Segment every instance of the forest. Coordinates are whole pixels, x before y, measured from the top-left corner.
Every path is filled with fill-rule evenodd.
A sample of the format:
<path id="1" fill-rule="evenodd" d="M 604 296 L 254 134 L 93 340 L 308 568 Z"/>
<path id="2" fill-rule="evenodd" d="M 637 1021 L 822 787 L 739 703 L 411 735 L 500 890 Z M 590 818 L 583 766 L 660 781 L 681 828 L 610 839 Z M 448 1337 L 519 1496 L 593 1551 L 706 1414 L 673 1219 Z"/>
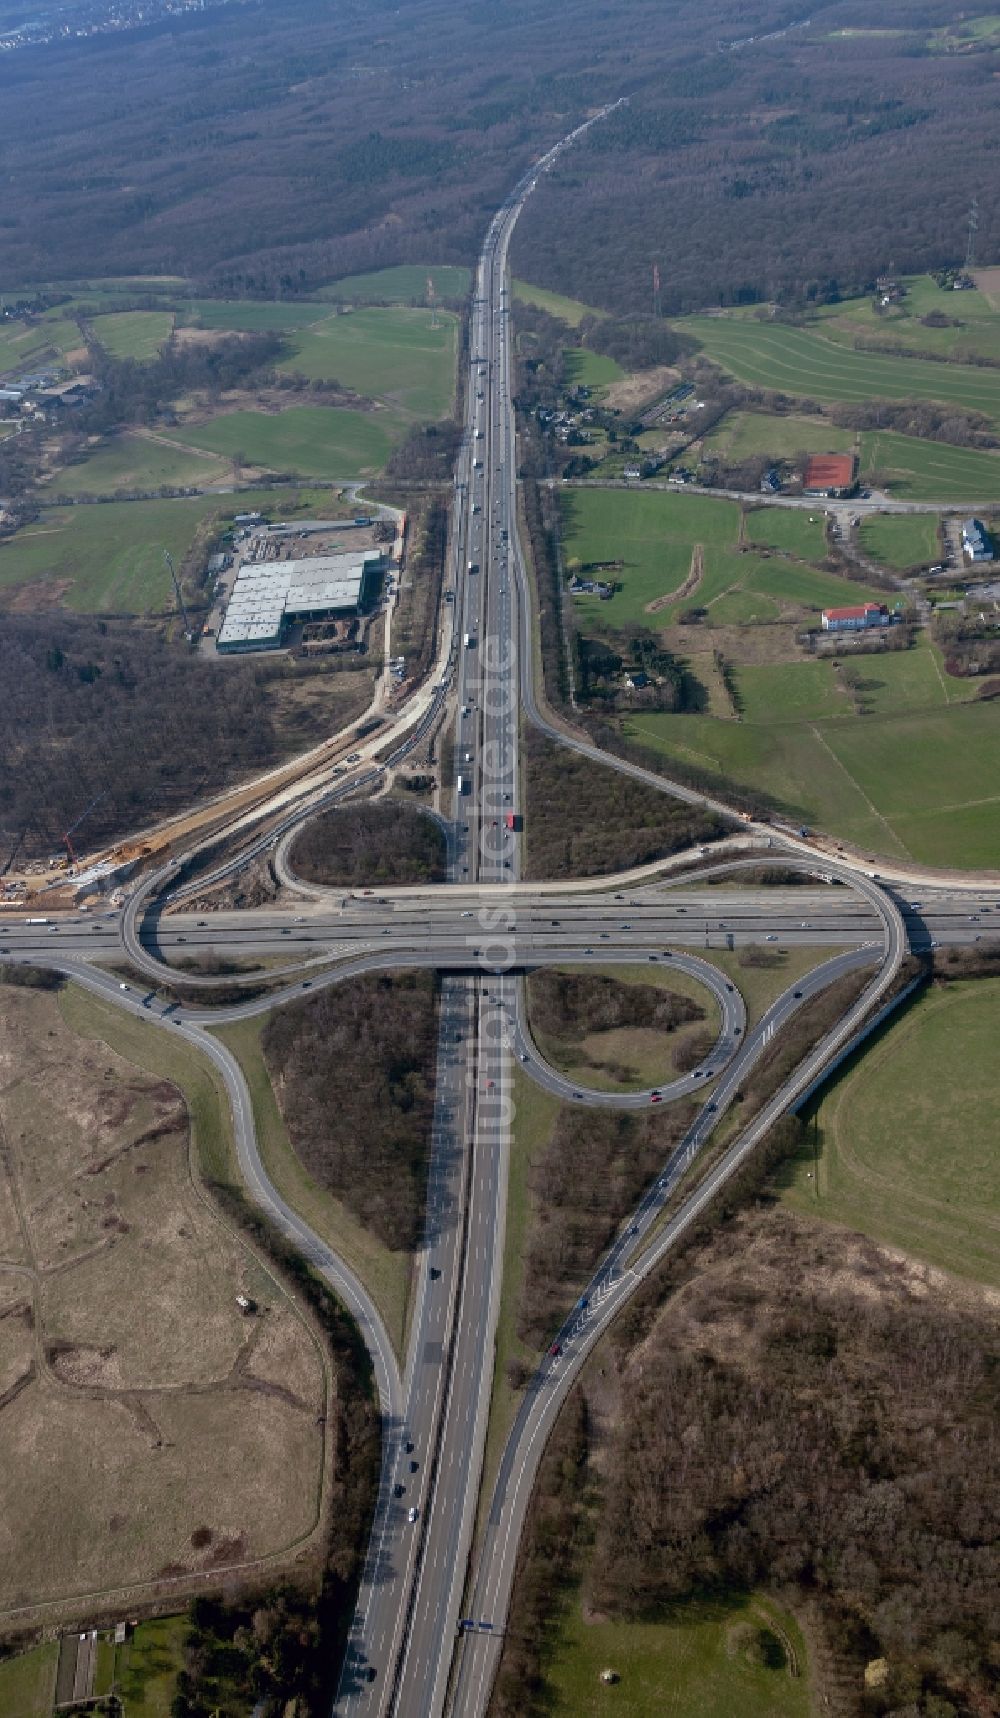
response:
<path id="1" fill-rule="evenodd" d="M 531 974 L 528 981 L 529 1008 L 533 1027 L 557 1038 L 574 1040 L 586 1034 L 626 1027 L 638 1027 L 670 1033 L 683 1023 L 704 1019 L 705 1009 L 692 998 L 653 985 L 624 983 L 600 974 L 543 969 Z"/>
<path id="2" fill-rule="evenodd" d="M 525 875 L 552 879 L 597 875 L 650 863 L 697 842 L 715 839 L 727 832 L 722 819 L 556 745 L 530 727 L 524 733 L 522 752 L 526 798 L 531 810 L 527 833 Z"/>
<path id="3" fill-rule="evenodd" d="M 807 304 L 867 283 L 891 261 L 904 272 L 962 261 L 969 197 L 978 195 L 980 260 L 991 261 L 1000 238 L 1000 200 L 992 165 L 1000 134 L 989 43 L 944 53 L 932 32 L 955 21 L 951 0 L 886 0 L 874 31 L 863 0 L 817 0 L 807 28 L 793 30 L 786 0 L 636 0 L 611 8 L 592 0 L 514 0 L 502 7 L 433 0 L 344 0 L 334 29 L 320 0 L 253 0 L 253 4 L 194 12 L 127 33 L 24 50 L 7 58 L 0 129 L 5 185 L 2 231 L 4 287 L 90 276 L 172 273 L 197 281 L 202 291 L 264 297 L 304 295 L 332 278 L 401 262 L 472 262 L 488 215 L 529 160 L 597 106 L 625 94 L 630 101 L 563 158 L 529 203 L 514 246 L 514 272 L 630 318 L 651 312 L 653 261 L 660 263 L 664 314 L 768 298 Z"/>
<path id="4" fill-rule="evenodd" d="M 621 1222 L 659 1171 L 692 1120 L 697 1106 L 684 1098 L 661 1111 L 642 1113 L 588 1109 L 566 1105 L 560 1109 L 547 1142 L 531 1168 L 530 1183 L 535 1219 L 528 1239 L 517 1322 L 518 1335 L 537 1350 L 552 1339 Z"/>
<path id="5" fill-rule="evenodd" d="M 266 659 L 220 664 L 203 660 L 149 628 L 119 620 L 95 620 L 56 612 L 42 615 L 0 614 L 0 866 L 16 851 L 21 859 L 62 851 L 61 836 L 92 800 L 97 800 L 80 834 L 88 849 L 108 843 L 191 803 L 201 791 L 212 791 L 318 741 L 329 731 L 330 711 L 322 698 L 302 698 L 301 666 Z"/>
<path id="6" fill-rule="evenodd" d="M 810 1669 L 824 1712 L 915 1718 L 984 1718 L 995 1710 L 998 1662 L 993 1599 L 998 1579 L 997 1346 L 995 1323 L 975 1292 L 922 1272 L 863 1238 L 790 1215 L 767 1198 L 708 1227 L 647 1286 L 563 1412 L 536 1491 L 494 1705 L 494 1718 L 534 1718 L 552 1709 L 545 1677 L 547 1642 L 566 1604 L 624 1621 L 684 1620 L 688 1607 L 727 1603 L 757 1589 L 769 1591 L 808 1625 Z M 880 1661 L 878 1681 L 864 1689 L 864 1667 Z"/>
<path id="7" fill-rule="evenodd" d="M 406 972 L 391 976 L 367 976 L 349 980 L 275 1012 L 265 1028 L 262 1046 L 293 1148 L 308 1171 L 393 1250 L 413 1248 L 420 1237 L 433 1108 L 438 982 L 436 973 Z"/>
<path id="8" fill-rule="evenodd" d="M 387 884 L 420 884 L 444 880 L 446 851 L 444 834 L 434 820 L 413 806 L 386 799 L 338 808 L 306 823 L 296 838 L 290 857 L 292 869 L 306 881 L 321 884 L 352 886 Z"/>

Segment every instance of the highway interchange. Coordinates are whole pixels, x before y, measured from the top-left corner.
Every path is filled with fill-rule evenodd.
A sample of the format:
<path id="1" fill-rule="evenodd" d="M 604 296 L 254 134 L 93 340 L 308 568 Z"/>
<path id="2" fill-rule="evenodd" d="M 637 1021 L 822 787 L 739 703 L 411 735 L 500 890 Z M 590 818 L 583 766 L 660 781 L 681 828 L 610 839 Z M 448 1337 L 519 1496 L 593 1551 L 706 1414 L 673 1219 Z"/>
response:
<path id="1" fill-rule="evenodd" d="M 603 752 L 554 721 L 540 704 L 533 677 L 531 593 L 518 536 L 506 273 L 509 236 L 536 178 L 579 131 L 532 168 L 491 223 L 482 249 L 470 322 L 465 433 L 456 471 L 448 585 L 433 681 L 358 755 L 354 771 L 334 782 L 328 766 L 273 804 L 268 826 L 198 883 L 226 876 L 320 808 L 377 779 L 444 715 L 454 721 L 450 880 L 437 890 L 348 893 L 303 888 L 293 902 L 247 911 L 161 910 L 182 879 L 176 858 L 139 881 L 121 912 L 76 914 L 52 924 L 0 918 L 0 957 L 52 965 L 128 1011 L 185 1037 L 218 1067 L 230 1099 L 239 1164 L 250 1194 L 331 1284 L 356 1319 L 372 1358 L 384 1429 L 379 1499 L 334 1712 L 374 1718 L 476 1718 L 489 1704 L 527 1504 L 546 1438 L 574 1377 L 620 1307 L 766 1131 L 842 1053 L 894 985 L 908 947 L 967 943 L 1000 928 L 1000 887 L 886 886 L 862 867 L 754 825 L 733 844 L 688 855 L 689 869 L 575 885 L 521 883 L 518 831 L 504 824 L 517 802 L 519 729 L 522 716 L 560 743 L 688 801 L 728 808 Z M 719 1006 L 719 1039 L 700 1067 L 656 1090 L 659 1102 L 710 1088 L 710 1097 L 613 1244 L 526 1390 L 501 1458 L 482 1527 L 476 1536 L 501 1284 L 514 1064 L 565 1101 L 639 1108 L 652 1093 L 612 1094 L 573 1087 L 538 1054 L 525 1015 L 521 972 L 553 963 L 604 966 L 653 962 L 678 966 L 705 982 Z M 377 1308 L 360 1280 L 275 1192 L 259 1154 L 250 1093 L 238 1062 L 204 1026 L 247 1017 L 355 973 L 430 965 L 442 971 L 437 1078 L 424 1242 L 418 1254 L 407 1348 L 400 1365 Z M 794 1013 L 836 978 L 853 969 L 869 973 L 864 991 L 668 1218 L 663 1211 L 749 1072 Z M 738 989 L 706 955 L 766 942 L 815 948 L 819 963 L 750 1024 Z M 248 995 L 205 1013 L 197 994 L 220 980 L 172 964 L 201 953 L 266 964 L 267 994 L 259 970 L 223 980 Z M 801 887 L 741 881 L 739 870 L 777 863 L 803 872 Z"/>

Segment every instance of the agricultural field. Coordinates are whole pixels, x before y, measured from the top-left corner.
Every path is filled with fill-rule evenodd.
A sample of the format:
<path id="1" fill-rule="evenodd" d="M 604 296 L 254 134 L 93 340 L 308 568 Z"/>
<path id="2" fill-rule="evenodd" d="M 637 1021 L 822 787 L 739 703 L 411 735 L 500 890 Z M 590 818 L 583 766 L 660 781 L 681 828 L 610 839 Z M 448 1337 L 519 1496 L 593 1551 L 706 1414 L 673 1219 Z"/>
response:
<path id="1" fill-rule="evenodd" d="M 635 1623 L 606 1620 L 585 1621 L 579 1599 L 571 1599 L 552 1634 L 543 1668 L 547 1712 L 555 1718 L 658 1718 L 735 1718 L 809 1718 L 810 1706 L 805 1644 L 793 1620 L 769 1601 L 736 1598 L 679 1607 L 668 1621 Z M 759 1664 L 740 1649 L 740 1624 L 765 1632 L 771 1649 Z M 620 1678 L 611 1686 L 601 1683 L 601 1671 L 611 1666 Z"/>
<path id="2" fill-rule="evenodd" d="M 75 322 L 61 316 L 53 320 L 40 320 L 29 325 L 17 322 L 4 322 L 0 327 L 0 375 L 36 367 L 42 362 L 61 361 L 66 353 L 78 350 L 83 346 L 82 336 Z"/>
<path id="3" fill-rule="evenodd" d="M 862 1058 L 851 1064 L 823 1097 L 816 1112 L 816 1134 L 788 1172 L 782 1198 L 796 1210 L 849 1226 L 931 1265 L 1000 1288 L 1000 1239 L 996 1219 L 1000 1189 L 992 1117 L 1000 1069 L 1000 1039 L 996 1031 L 1000 979 L 953 983 L 921 991 Z"/>
<path id="4" fill-rule="evenodd" d="M 732 411 L 702 441 L 703 452 L 716 454 L 722 460 L 735 464 L 759 454 L 778 459 L 793 459 L 801 453 L 851 452 L 854 444 L 854 432 L 831 424 L 824 419 L 795 414 L 777 415 L 753 411 Z"/>
<path id="5" fill-rule="evenodd" d="M 560 319 L 575 329 L 586 317 L 595 316 L 600 317 L 606 313 L 571 298 L 519 280 L 513 280 L 514 297 L 533 305 Z"/>
<path id="6" fill-rule="evenodd" d="M 761 791 L 800 821 L 833 832 L 867 850 L 934 865 L 969 867 L 994 866 L 1000 838 L 1000 802 L 992 762 L 997 748 L 998 716 L 992 704 L 968 700 L 970 689 L 941 675 L 934 653 L 926 645 L 922 651 L 864 658 L 854 664 L 862 682 L 857 694 L 868 715 L 835 715 L 830 708 L 830 680 L 808 679 L 795 687 L 804 702 L 797 719 L 789 708 L 792 695 L 782 690 L 786 670 L 739 670 L 740 681 L 747 677 L 755 718 L 739 722 L 698 715 L 643 715 L 625 723 L 626 732 L 661 755 Z"/>
<path id="7" fill-rule="evenodd" d="M 822 509 L 790 508 L 773 505 L 757 508 L 746 515 L 745 531 L 747 540 L 752 543 L 778 548 L 805 561 L 818 561 L 826 554 L 826 518 Z"/>
<path id="8" fill-rule="evenodd" d="M 571 387 L 586 386 L 593 392 L 601 392 L 615 382 L 623 378 L 625 371 L 613 358 L 591 351 L 584 347 L 572 347 L 564 350 L 565 369 L 567 381 Z"/>
<path id="9" fill-rule="evenodd" d="M 13 603 L 22 608 L 49 607 L 56 603 L 80 613 L 145 614 L 173 606 L 172 586 L 162 553 L 168 549 L 179 569 L 201 528 L 243 509 L 264 508 L 273 516 L 288 516 L 315 503 L 315 494 L 308 490 L 277 493 L 250 489 L 235 496 L 207 496 L 46 509 L 37 519 L 0 544 L 0 606 Z"/>
<path id="10" fill-rule="evenodd" d="M 272 414 L 244 411 L 222 413 L 202 424 L 171 432 L 171 441 L 240 459 L 251 467 L 332 479 L 371 476 L 381 471 L 394 445 L 404 434 L 404 422 L 399 413 L 391 410 L 363 412 L 341 408 L 298 406 Z"/>
<path id="11" fill-rule="evenodd" d="M 321 1414 L 327 1399 L 326 1369 L 316 1335 L 262 1261 L 218 1215 L 191 1174 L 188 1107 L 175 1084 L 148 1076 L 101 1041 L 100 1015 L 80 996 L 71 1004 L 84 1035 L 72 1029 L 55 993 L 7 989 L 0 1066 L 0 1124 L 10 1147 L 3 1170 L 14 1252 L 32 1260 L 33 1272 L 0 1281 L 5 1312 L 0 1360 L 7 1399 L 0 1425 L 0 1521 L 18 1556 L 0 1558 L 0 1609 L 54 1602 L 156 1582 L 168 1571 L 179 1578 L 297 1549 L 308 1541 L 318 1521 L 325 1461 Z M 248 1320 L 235 1303 L 240 1291 L 257 1303 L 258 1314 Z"/>
<path id="12" fill-rule="evenodd" d="M 910 568 L 936 562 L 942 553 L 937 520 L 934 516 L 916 514 L 880 514 L 865 518 L 859 530 L 860 545 L 866 557 L 896 572 L 904 572 Z"/>
<path id="13" fill-rule="evenodd" d="M 173 330 L 174 319 L 171 312 L 164 310 L 134 311 L 104 314 L 94 319 L 93 328 L 95 337 L 114 358 L 147 361 L 156 358 Z"/>
<path id="14" fill-rule="evenodd" d="M 832 715 L 849 713 L 850 708 L 845 691 L 839 684 L 832 662 L 807 660 L 786 663 L 779 666 L 761 665 L 743 665 L 735 672 L 745 721 L 761 724 L 806 720 Z"/>
<path id="15" fill-rule="evenodd" d="M 1000 370 L 947 364 L 859 351 L 831 340 L 821 329 L 805 329 L 778 322 L 725 314 L 718 317 L 690 317 L 677 325 L 698 340 L 705 355 L 745 384 L 825 402 L 869 403 L 873 398 L 930 400 L 980 411 L 994 424 L 1000 424 Z"/>
<path id="16" fill-rule="evenodd" d="M 926 441 L 889 431 L 867 431 L 862 433 L 859 475 L 863 483 L 884 487 L 895 496 L 905 499 L 980 503 L 1000 500 L 1000 454 L 985 450 L 960 448 L 934 441 Z"/>
<path id="17" fill-rule="evenodd" d="M 701 578 L 684 597 L 664 608 L 663 619 L 668 624 L 691 605 L 706 609 L 709 626 L 748 626 L 777 620 L 788 614 L 794 619 L 804 609 L 815 617 L 823 607 L 867 600 L 881 600 L 880 592 L 778 555 L 744 553 L 712 546 L 703 551 Z"/>
<path id="18" fill-rule="evenodd" d="M 902 347 L 962 362 L 976 357 L 1000 360 L 1000 315 L 983 292 L 942 290 L 929 275 L 908 278 L 906 294 L 900 303 L 875 312 L 872 295 L 821 307 L 816 314 L 825 337 L 849 347 L 859 339 L 874 350 L 878 345 Z M 932 313 L 942 314 L 957 326 L 926 327 L 922 319 Z"/>
<path id="19" fill-rule="evenodd" d="M 437 311 L 435 327 L 430 310 L 410 308 L 370 308 L 330 314 L 307 330 L 289 337 L 290 354 L 278 366 L 286 372 L 304 375 L 311 380 L 338 381 L 362 394 L 381 398 L 421 418 L 437 420 L 449 414 L 454 394 L 459 319 L 451 312 Z"/>
<path id="20" fill-rule="evenodd" d="M 206 487 L 231 477 L 230 461 L 194 450 L 189 451 L 140 434 L 125 432 L 116 436 L 79 462 L 62 468 L 54 475 L 49 486 L 54 493 L 61 495 L 111 495 L 133 491 L 149 491 L 162 487 Z"/>
<path id="21" fill-rule="evenodd" d="M 437 300 L 464 299 L 470 289 L 472 277 L 470 268 L 453 265 L 414 265 L 397 266 L 378 271 L 346 277 L 322 288 L 318 295 L 321 299 L 339 302 L 376 303 L 426 304 L 428 277 L 432 280 Z"/>
<path id="22" fill-rule="evenodd" d="M 630 624 L 655 625 L 648 606 L 670 596 L 688 579 L 694 543 L 735 545 L 739 529 L 739 510 L 735 503 L 698 496 L 680 496 L 657 490 L 632 491 L 579 489 L 562 493 L 564 555 L 566 564 L 623 561 L 624 566 L 605 575 L 619 581 L 623 588 L 608 602 L 589 595 L 573 598 L 574 606 L 591 625 L 615 628 Z"/>
<path id="23" fill-rule="evenodd" d="M 178 323 L 183 326 L 196 326 L 205 330 L 229 332 L 273 332 L 282 334 L 308 327 L 327 316 L 330 310 L 325 303 L 302 301 L 204 300 L 177 300 Z"/>

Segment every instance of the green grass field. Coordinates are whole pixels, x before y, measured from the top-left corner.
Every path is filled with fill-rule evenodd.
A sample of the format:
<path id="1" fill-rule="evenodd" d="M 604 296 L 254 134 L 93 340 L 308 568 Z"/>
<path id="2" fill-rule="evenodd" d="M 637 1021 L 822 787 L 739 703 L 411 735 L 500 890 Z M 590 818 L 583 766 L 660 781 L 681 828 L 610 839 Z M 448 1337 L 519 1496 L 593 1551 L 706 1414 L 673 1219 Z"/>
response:
<path id="1" fill-rule="evenodd" d="M 824 332 L 741 316 L 685 318 L 678 326 L 698 340 L 707 356 L 744 383 L 826 402 L 870 402 L 872 398 L 929 400 L 950 403 L 980 411 L 994 423 L 1000 423 L 1000 371 L 855 351 L 828 338 Z"/>
<path id="2" fill-rule="evenodd" d="M 709 545 L 704 551 L 702 576 L 696 588 L 663 609 L 658 618 L 672 624 L 687 607 L 695 606 L 706 609 L 712 625 L 752 625 L 774 620 L 790 610 L 807 609 L 817 613 L 824 607 L 850 602 L 882 599 L 876 591 L 802 564 Z M 613 608 L 614 602 L 600 606 Z M 647 622 L 655 625 L 655 616 Z"/>
<path id="3" fill-rule="evenodd" d="M 354 478 L 373 475 L 382 470 L 390 452 L 405 431 L 401 416 L 390 409 L 368 413 L 340 408 L 302 406 L 271 414 L 243 411 L 220 414 L 204 424 L 171 432 L 171 439 L 183 445 L 199 447 L 231 458 L 240 453 L 248 465 L 277 471 L 295 471 L 307 476 Z"/>
<path id="4" fill-rule="evenodd" d="M 541 309 L 562 320 L 572 327 L 576 327 L 588 316 L 603 317 L 606 313 L 576 300 L 534 285 L 515 279 L 513 283 L 514 296 Z"/>
<path id="5" fill-rule="evenodd" d="M 573 386 L 585 386 L 594 391 L 602 390 L 623 377 L 625 371 L 614 359 L 580 346 L 564 349 L 564 357 L 567 380 Z"/>
<path id="6" fill-rule="evenodd" d="M 52 1718 L 58 1657 L 58 1642 L 49 1641 L 26 1652 L 0 1660 L 0 1710 L 6 1718 Z"/>
<path id="7" fill-rule="evenodd" d="M 788 711 L 792 696 L 776 691 L 788 669 L 748 670 L 755 719 L 736 722 L 705 716 L 644 715 L 626 723 L 625 730 L 660 753 L 767 793 L 797 819 L 839 835 L 870 851 L 932 865 L 967 867 L 994 867 L 1000 839 L 1000 802 L 994 762 L 1000 737 L 1000 715 L 990 703 L 948 701 L 955 695 L 939 677 L 932 651 L 865 659 L 857 665 L 864 671 L 869 716 L 838 716 L 818 710 L 809 714 L 808 697 L 826 701 L 829 693 L 813 679 L 798 688 L 807 705 L 798 720 Z M 768 688 L 779 701 L 777 715 L 767 716 Z"/>
<path id="8" fill-rule="evenodd" d="M 735 411 L 729 413 L 704 439 L 703 448 L 734 464 L 762 453 L 776 459 L 791 459 L 800 453 L 849 452 L 854 444 L 853 432 L 833 425 L 822 419 L 792 414 L 785 416 L 749 411 Z"/>
<path id="9" fill-rule="evenodd" d="M 817 315 L 825 337 L 847 346 L 860 339 L 871 345 L 896 346 L 961 361 L 978 356 L 1000 360 L 1000 316 L 985 294 L 979 291 L 956 292 L 939 288 L 929 275 L 908 278 L 907 291 L 901 303 L 876 313 L 871 295 L 820 308 Z M 923 317 L 935 312 L 942 313 L 959 326 L 942 328 L 924 326 Z"/>
<path id="10" fill-rule="evenodd" d="M 268 332 L 285 333 L 307 327 L 329 315 L 328 305 L 314 301 L 291 301 L 209 300 L 177 300 L 178 321 L 183 325 L 192 325 L 208 330 L 243 332 Z"/>
<path id="11" fill-rule="evenodd" d="M 657 625 L 657 620 L 646 613 L 646 604 L 677 589 L 689 574 L 693 544 L 735 544 L 739 527 L 739 511 L 735 503 L 695 495 L 683 496 L 655 490 L 580 490 L 562 494 L 564 555 L 567 563 L 624 560 L 624 569 L 614 575 L 624 588 L 609 601 L 587 596 L 572 599 L 591 622 L 612 628 L 628 624 Z"/>
<path id="12" fill-rule="evenodd" d="M 916 514 L 873 515 L 863 521 L 859 532 L 860 544 L 865 554 L 873 560 L 896 571 L 937 561 L 941 554 L 937 520 L 932 516 Z"/>
<path id="13" fill-rule="evenodd" d="M 107 495 L 133 490 L 146 491 L 162 486 L 178 487 L 206 485 L 224 478 L 231 473 L 230 461 L 169 445 L 139 435 L 122 433 L 80 462 L 66 467 L 55 476 L 50 487 L 55 494 L 77 495 L 84 494 Z"/>
<path id="14" fill-rule="evenodd" d="M 472 276 L 467 266 L 436 265 L 403 265 L 374 272 L 345 277 L 321 289 L 319 298 L 341 302 L 427 303 L 427 278 L 432 279 L 437 300 L 464 298 L 470 289 Z"/>
<path id="15" fill-rule="evenodd" d="M 316 380 L 337 380 L 362 394 L 382 398 L 424 419 L 440 419 L 450 411 L 454 393 L 459 319 L 450 312 L 438 311 L 434 327 L 431 312 L 421 308 L 367 308 L 344 313 L 327 314 L 326 319 L 289 339 L 290 353 L 278 368 Z"/>
<path id="16" fill-rule="evenodd" d="M 749 513 L 746 520 L 746 535 L 749 542 L 780 548 L 802 560 L 815 561 L 821 559 L 826 552 L 825 517 L 821 509 L 810 511 L 771 505 L 759 508 Z"/>
<path id="17" fill-rule="evenodd" d="M 818 1146 L 808 1145 L 788 1172 L 783 1198 L 797 1210 L 845 1224 L 951 1272 L 1000 1288 L 1000 1165 L 995 1148 L 995 1096 L 1000 1078 L 1000 1036 L 996 1029 L 1000 1000 L 1000 980 L 977 980 L 923 991 L 865 1054 L 849 1066 L 821 1101 L 817 1113 Z"/>
<path id="18" fill-rule="evenodd" d="M 117 1650 L 116 1671 L 118 1690 L 128 1718 L 169 1718 L 176 1689 L 176 1678 L 183 1665 L 183 1644 L 190 1625 L 186 1615 L 161 1618 L 139 1624 L 126 1644 Z"/>
<path id="19" fill-rule="evenodd" d="M 49 606 L 56 595 L 68 609 L 82 613 L 141 614 L 173 606 L 170 578 L 162 556 L 166 547 L 179 568 L 202 521 L 245 509 L 264 508 L 275 516 L 313 503 L 310 491 L 275 497 L 265 491 L 248 491 L 236 496 L 199 497 L 59 508 L 43 511 L 40 518 L 0 544 L 0 592 L 35 580 L 45 585 L 38 593 L 40 606 Z"/>
<path id="20" fill-rule="evenodd" d="M 171 334 L 174 319 L 171 312 L 163 310 L 149 311 L 134 311 L 106 314 L 97 317 L 93 324 L 95 336 L 112 356 L 120 359 L 151 360 L 157 356 Z"/>
<path id="21" fill-rule="evenodd" d="M 838 686 L 832 661 L 800 661 L 777 665 L 745 665 L 736 670 L 746 722 L 773 723 L 806 720 L 849 712 L 850 707 L 845 694 Z"/>
<path id="22" fill-rule="evenodd" d="M 0 332 L 0 375 L 38 367 L 46 361 L 57 361 L 67 352 L 82 347 L 83 340 L 76 323 L 63 317 L 53 320 L 40 320 L 30 326 L 17 322 L 4 323 Z"/>
<path id="23" fill-rule="evenodd" d="M 900 498 L 979 502 L 1000 499 L 1000 454 L 978 449 L 966 449 L 883 431 L 862 433 L 860 476 L 864 483 L 876 482 Z"/>
<path id="24" fill-rule="evenodd" d="M 567 1606 L 559 1628 L 553 1630 L 543 1670 L 547 1699 L 545 1710 L 556 1718 L 665 1718 L 808 1718 L 810 1705 L 804 1641 L 794 1620 L 768 1601 L 757 1599 L 679 1607 L 670 1620 L 659 1623 L 585 1622 L 578 1599 Z M 732 1631 L 741 1622 L 764 1628 L 793 1653 L 798 1674 L 793 1676 L 788 1661 L 774 1667 L 750 1663 L 744 1653 L 732 1648 Z M 620 1680 L 609 1686 L 600 1681 L 604 1668 L 615 1669 Z"/>

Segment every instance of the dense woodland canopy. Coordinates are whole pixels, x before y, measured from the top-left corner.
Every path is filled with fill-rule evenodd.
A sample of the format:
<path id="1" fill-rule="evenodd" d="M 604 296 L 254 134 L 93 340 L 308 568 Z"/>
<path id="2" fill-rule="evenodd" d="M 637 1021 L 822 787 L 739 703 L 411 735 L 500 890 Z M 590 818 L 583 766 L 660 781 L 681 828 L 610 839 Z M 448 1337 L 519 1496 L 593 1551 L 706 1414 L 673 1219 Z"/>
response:
<path id="1" fill-rule="evenodd" d="M 47 615 L 0 614 L 0 869 L 15 850 L 21 858 L 62 850 L 61 834 L 100 795 L 80 833 L 87 850 L 122 836 L 190 803 L 200 791 L 217 791 L 232 780 L 301 749 L 329 732 L 329 718 L 319 694 L 313 701 L 291 694 L 299 679 L 282 660 L 214 664 L 168 643 L 153 630 L 120 620 L 103 621 L 54 613 Z"/>
<path id="2" fill-rule="evenodd" d="M 277 1011 L 268 1022 L 263 1039 L 265 1055 L 293 1147 L 312 1177 L 338 1197 L 391 1249 L 414 1248 L 422 1229 L 425 1184 L 433 1111 L 438 985 L 436 973 L 406 972 L 353 979 Z"/>
<path id="3" fill-rule="evenodd" d="M 635 0 L 612 6 L 594 1 L 341 0 L 335 15 L 319 0 L 252 0 L 112 36 L 21 51 L 5 59 L 1 129 L 3 286 L 84 275 L 178 272 L 221 292 L 299 294 L 334 276 L 402 261 L 472 261 L 487 216 L 528 161 L 596 105 L 628 93 L 631 102 L 564 158 L 530 203 L 514 246 L 517 271 L 605 307 L 631 313 L 649 311 L 652 261 L 660 262 L 664 312 L 770 296 L 811 298 L 864 282 L 891 260 L 902 270 L 962 259 L 968 198 L 980 197 L 980 258 L 991 261 L 1000 237 L 994 162 L 1000 131 L 992 51 L 939 52 L 928 31 L 955 21 L 950 0 L 886 0 L 875 21 L 863 0 L 817 0 L 808 27 L 765 39 L 797 20 L 788 0 Z"/>
<path id="4" fill-rule="evenodd" d="M 290 857 L 293 870 L 308 882 L 355 887 L 370 884 L 419 884 L 442 881 L 445 875 L 446 847 L 444 834 L 438 824 L 418 807 L 388 799 L 339 807 L 306 823 L 297 836 Z"/>

